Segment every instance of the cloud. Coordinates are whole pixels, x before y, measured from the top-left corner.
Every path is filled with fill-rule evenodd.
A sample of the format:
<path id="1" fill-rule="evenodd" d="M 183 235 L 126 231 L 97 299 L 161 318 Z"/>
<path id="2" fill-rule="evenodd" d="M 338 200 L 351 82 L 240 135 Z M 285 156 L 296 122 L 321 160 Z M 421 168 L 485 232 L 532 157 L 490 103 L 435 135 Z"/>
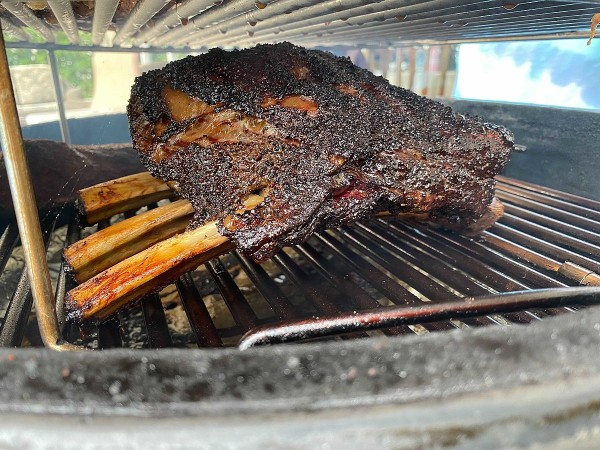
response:
<path id="1" fill-rule="evenodd" d="M 509 51 L 504 51 L 500 54 L 490 50 L 485 44 L 469 44 L 460 46 L 458 61 L 458 75 L 455 96 L 459 98 L 523 103 L 578 108 L 592 109 L 593 105 L 585 101 L 582 96 L 583 87 L 575 81 L 558 85 L 553 81 L 551 64 L 547 68 L 536 66 L 534 71 L 530 61 L 522 62 L 517 62 L 513 53 Z M 550 58 L 549 63 L 560 63 Z"/>

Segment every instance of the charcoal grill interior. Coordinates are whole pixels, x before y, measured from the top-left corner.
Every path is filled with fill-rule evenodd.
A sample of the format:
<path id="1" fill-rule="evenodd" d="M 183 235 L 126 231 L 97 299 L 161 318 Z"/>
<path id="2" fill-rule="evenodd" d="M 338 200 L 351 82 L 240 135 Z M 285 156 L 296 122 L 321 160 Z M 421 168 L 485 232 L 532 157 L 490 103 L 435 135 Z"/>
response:
<path id="1" fill-rule="evenodd" d="M 477 238 L 468 238 L 421 224 L 390 218 L 382 218 L 341 229 L 322 231 L 305 244 L 284 250 L 262 266 L 237 252 L 213 260 L 195 272 L 186 275 L 160 295 L 154 294 L 96 327 L 75 328 L 67 323 L 63 337 L 70 342 L 94 349 L 122 347 L 140 348 L 249 346 L 295 340 L 363 338 L 378 335 L 422 334 L 455 329 L 530 323 L 552 316 L 574 312 L 581 305 L 595 301 L 595 292 L 564 288 L 583 286 L 600 286 L 600 202 L 505 177 L 498 177 L 497 195 L 505 203 L 506 213 L 495 226 Z M 39 338 L 29 320 L 32 303 L 25 276 L 21 275 L 0 327 L 0 346 L 14 346 L 39 344 Z M 70 217 L 68 227 L 54 230 L 55 216 L 45 221 L 45 235 L 67 245 L 79 239 L 82 232 L 73 209 L 66 209 L 60 213 Z M 0 244 L 3 267 L 18 239 L 13 223 L 4 228 Z M 60 313 L 65 292 L 73 283 L 61 268 L 56 269 L 56 302 Z M 546 291 L 533 298 L 527 290 L 561 288 L 559 296 L 549 299 Z M 103 228 L 136 212 L 130 211 L 98 224 L 97 229 Z M 474 298 L 469 311 L 463 311 L 467 298 Z M 89 234 L 97 228 L 91 227 L 82 231 Z M 524 291 L 515 295 L 496 295 Z"/>
<path id="2" fill-rule="evenodd" d="M 201 437 L 201 444 L 217 447 L 233 439 L 261 449 L 274 444 L 277 433 L 292 432 L 301 448 L 312 448 L 316 442 L 350 447 L 406 442 L 406 449 L 474 441 L 474 448 L 552 441 L 571 437 L 584 444 L 596 435 L 580 433 L 599 419 L 600 365 L 596 354 L 600 339 L 600 275 L 600 199 L 595 171 L 598 118 L 589 113 L 554 115 L 532 107 L 533 115 L 559 117 L 558 124 L 519 135 L 553 146 L 549 158 L 528 141 L 525 156 L 515 153 L 513 169 L 498 179 L 498 195 L 506 206 L 506 215 L 492 228 L 474 240 L 412 222 L 384 217 L 346 228 L 319 232 L 308 243 L 283 251 L 261 266 L 235 252 L 211 261 L 157 295 L 150 296 L 102 324 L 81 329 L 64 323 L 62 300 L 74 282 L 62 271 L 60 253 L 64 245 L 140 211 L 129 211 L 91 228 L 81 228 L 73 207 L 41 217 L 62 340 L 98 351 L 57 353 L 43 349 L 16 223 L 0 224 L 0 286 L 12 293 L 0 307 L 0 442 L 16 443 L 12 430 L 29 431 L 40 422 L 44 430 L 34 437 L 59 446 L 77 438 L 117 445 L 135 441 L 155 445 L 161 432 L 170 445 L 188 445 Z M 592 15 L 600 12 L 599 1 L 395 1 L 242 0 L 132 1 L 111 0 L 90 2 L 0 2 L 0 20 L 7 47 L 47 49 L 52 63 L 54 50 L 125 51 L 202 51 L 210 47 L 247 47 L 259 43 L 290 41 L 304 46 L 401 47 L 423 44 L 566 38 L 588 39 Z M 505 105 L 485 105 L 513 130 L 546 120 L 518 120 Z M 519 180 L 539 161 L 546 163 L 535 184 Z M 550 132 L 550 128 L 574 138 L 571 146 Z M 144 430 L 132 418 L 146 418 Z M 338 407 L 336 415 L 317 411 Z M 82 423 L 81 416 L 96 418 Z"/>

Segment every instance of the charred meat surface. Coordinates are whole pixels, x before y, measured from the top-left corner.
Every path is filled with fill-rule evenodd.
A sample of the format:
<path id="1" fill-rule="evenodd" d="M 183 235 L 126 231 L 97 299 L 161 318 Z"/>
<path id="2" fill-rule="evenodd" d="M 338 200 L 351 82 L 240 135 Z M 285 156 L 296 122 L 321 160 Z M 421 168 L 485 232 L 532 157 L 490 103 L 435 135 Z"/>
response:
<path id="1" fill-rule="evenodd" d="M 286 43 L 229 52 L 217 49 L 196 57 L 189 57 L 143 75 L 135 81 L 128 109 L 133 145 L 152 174 L 176 185 L 181 195 L 191 202 L 195 211 L 192 228 L 216 219 L 220 233 L 232 239 L 240 250 L 262 261 L 284 246 L 304 241 L 317 229 L 347 224 L 381 211 L 427 215 L 429 220 L 451 228 L 476 231 L 492 224 L 502 211 L 494 199 L 494 177 L 506 165 L 512 148 L 512 135 L 503 128 L 455 113 L 448 107 L 389 84 L 386 80 L 358 67 L 348 59 Z"/>

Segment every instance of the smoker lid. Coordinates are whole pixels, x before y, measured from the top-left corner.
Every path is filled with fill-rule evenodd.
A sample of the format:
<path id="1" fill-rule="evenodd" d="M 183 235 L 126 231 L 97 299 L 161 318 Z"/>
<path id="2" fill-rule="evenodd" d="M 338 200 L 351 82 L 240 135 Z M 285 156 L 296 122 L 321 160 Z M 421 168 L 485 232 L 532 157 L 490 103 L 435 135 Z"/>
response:
<path id="1" fill-rule="evenodd" d="M 2 2 L 0 13 L 3 29 L 15 41 L 10 46 L 31 45 L 26 41 L 35 41 L 37 48 L 44 48 L 44 43 L 65 42 L 56 32 L 64 31 L 71 45 L 89 45 L 127 48 L 132 46 L 139 47 L 202 49 L 209 47 L 246 47 L 261 43 L 287 41 L 306 46 L 360 45 L 393 46 L 419 43 L 509 40 L 531 38 L 583 37 L 589 35 L 591 17 L 600 11 L 597 1 L 528 1 L 496 0 L 476 1 L 470 0 L 450 1 L 384 0 L 376 2 L 351 1 L 285 0 L 272 1 L 244 0 L 190 0 L 182 2 L 163 0 L 148 0 L 128 1 L 109 0 L 92 2 L 49 2 L 47 6 L 39 2 Z M 91 39 L 84 37 L 83 31 L 91 33 Z"/>

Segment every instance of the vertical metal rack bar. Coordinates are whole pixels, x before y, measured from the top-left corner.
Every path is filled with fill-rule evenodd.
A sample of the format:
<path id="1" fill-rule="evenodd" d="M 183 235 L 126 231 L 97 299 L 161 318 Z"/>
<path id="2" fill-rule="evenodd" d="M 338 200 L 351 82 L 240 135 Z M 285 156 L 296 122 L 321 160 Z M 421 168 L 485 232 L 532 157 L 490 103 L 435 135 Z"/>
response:
<path id="1" fill-rule="evenodd" d="M 52 284 L 50 278 L 45 249 L 29 169 L 27 164 L 15 100 L 4 43 L 4 40 L 0 29 L 0 141 L 2 146 L 7 174 L 29 277 L 41 335 L 44 345 L 55 350 L 72 350 L 80 348 L 61 341 L 55 309 Z"/>
<path id="2" fill-rule="evenodd" d="M 71 141 L 64 104 L 64 99 L 60 82 L 55 51 L 51 48 L 48 52 L 48 57 L 51 69 L 52 76 L 59 116 L 59 120 L 62 140 L 69 145 Z"/>

